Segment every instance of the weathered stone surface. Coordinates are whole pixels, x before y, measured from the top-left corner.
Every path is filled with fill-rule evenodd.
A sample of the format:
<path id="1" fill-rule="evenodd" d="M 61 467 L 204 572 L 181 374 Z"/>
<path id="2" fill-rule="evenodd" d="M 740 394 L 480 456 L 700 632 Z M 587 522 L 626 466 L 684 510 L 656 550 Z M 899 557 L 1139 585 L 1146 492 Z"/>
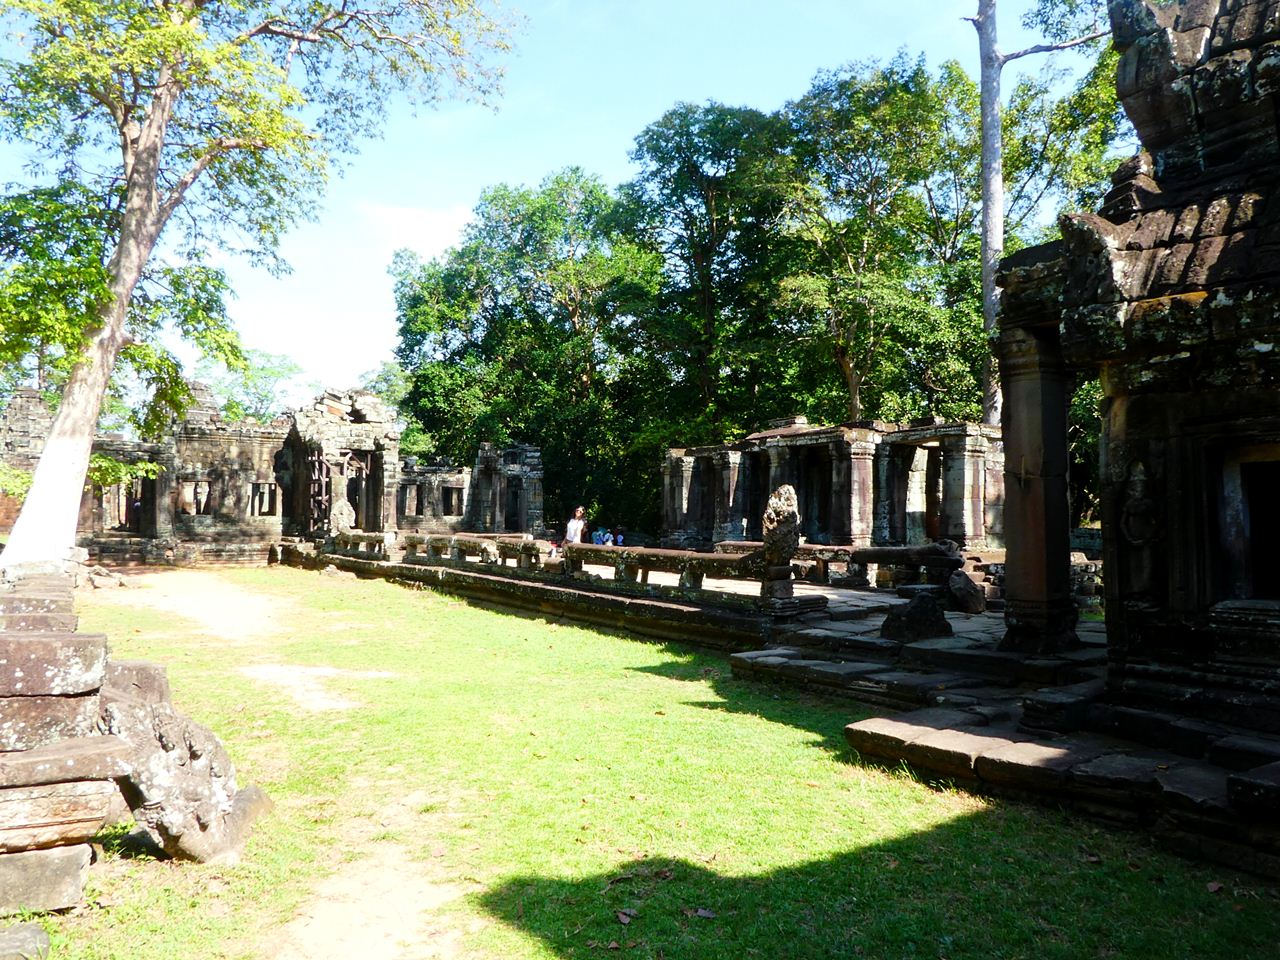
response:
<path id="1" fill-rule="evenodd" d="M 104 780 L 95 780 L 0 789 L 0 853 L 28 850 L 82 843 L 94 836 L 104 824 L 112 797 L 116 792 L 115 783 Z"/>
<path id="2" fill-rule="evenodd" d="M 1054 742 L 1032 741 L 1013 743 L 1008 746 L 986 751 L 975 760 L 975 772 L 983 780 L 997 785 L 1044 791 L 1054 791 L 1065 785 L 1069 771 L 1077 765 L 1094 759 L 1105 751 L 1101 745 L 1068 740 Z"/>
<path id="3" fill-rule="evenodd" d="M 1230 774 L 1227 779 L 1228 800 L 1232 808 L 1258 818 L 1265 818 L 1274 824 L 1280 815 L 1280 762 L 1274 762 L 1249 771 Z"/>
<path id="4" fill-rule="evenodd" d="M 0 697 L 80 694 L 93 691 L 101 687 L 108 649 L 106 636 L 91 634 L 35 634 L 0 632 Z"/>
<path id="5" fill-rule="evenodd" d="M 100 726 L 104 732 L 117 735 L 132 748 L 130 773 L 120 780 L 121 791 L 140 824 L 151 832 L 159 845 L 172 857 L 202 861 L 231 862 L 237 858 L 253 822 L 271 804 L 259 788 L 237 789 L 233 764 L 220 741 L 212 732 L 176 711 L 170 702 L 149 700 L 144 696 L 168 688 L 136 662 L 126 673 L 134 679 L 127 690 L 108 685 L 103 688 Z M 164 670 L 159 665 L 151 665 L 151 673 Z"/>
<path id="6" fill-rule="evenodd" d="M 1073 793 L 1101 800 L 1109 804 L 1134 806 L 1148 802 L 1158 791 L 1157 775 L 1178 765 L 1182 759 L 1169 755 L 1141 754 L 1104 754 L 1096 759 L 1079 764 L 1070 771 L 1069 786 Z"/>
<path id="7" fill-rule="evenodd" d="M 17 787 L 81 780 L 101 780 L 112 779 L 125 775 L 129 768 L 126 758 L 128 753 L 127 745 L 116 736 L 94 736 L 62 740 L 29 750 L 5 753 L 0 753 L 0 788 Z"/>
<path id="8" fill-rule="evenodd" d="M 1183 763 L 1166 770 L 1158 770 L 1155 777 L 1164 801 L 1172 807 L 1203 813 L 1225 814 L 1228 809 L 1227 772 L 1211 765 L 1200 763 Z"/>
<path id="9" fill-rule="evenodd" d="M 936 598 L 927 594 L 915 597 L 906 606 L 892 610 L 886 618 L 880 632 L 881 637 L 908 643 L 923 639 L 953 635 L 953 630 Z"/>
<path id="10" fill-rule="evenodd" d="M 0 915 L 8 915 L 25 910 L 40 912 L 70 908 L 80 904 L 92 850 L 87 844 L 49 849 L 0 854 Z"/>
<path id="11" fill-rule="evenodd" d="M 1005 749 L 1013 743 L 1012 737 L 1016 737 L 1012 730 L 943 729 L 926 732 L 903 745 L 903 757 L 915 768 L 948 777 L 967 780 L 976 779 L 975 763 L 983 753 Z"/>
<path id="12" fill-rule="evenodd" d="M 1268 738 L 1241 736 L 1228 736 L 1216 740 L 1210 745 L 1208 757 L 1209 761 L 1219 766 L 1238 771 L 1251 770 L 1280 760 L 1280 740 Z"/>
<path id="13" fill-rule="evenodd" d="M 50 956 L 51 947 L 49 935 L 39 924 L 28 922 L 14 925 L 0 930 L 0 960 L 44 960 Z"/>
<path id="14" fill-rule="evenodd" d="M 965 613 L 976 614 L 986 612 L 986 597 L 982 588 L 962 570 L 958 570 L 951 573 L 947 581 L 947 594 L 957 610 Z"/>
<path id="15" fill-rule="evenodd" d="M 94 732 L 98 708 L 98 697 L 95 693 L 64 697 L 54 696 L 0 697 L 0 752 L 32 749 L 61 739 L 90 736 Z"/>
<path id="16" fill-rule="evenodd" d="M 78 617 L 73 614 L 41 613 L 26 613 L 22 614 L 0 614 L 0 632 L 19 631 L 25 633 L 74 633 L 78 625 Z"/>
<path id="17" fill-rule="evenodd" d="M 149 661 L 112 659 L 106 667 L 103 684 L 124 695 L 150 703 L 168 702 L 173 700 L 165 666 Z"/>
<path id="18" fill-rule="evenodd" d="M 936 708 L 901 713 L 895 717 L 876 717 L 850 724 L 845 729 L 846 740 L 853 749 L 864 756 L 883 759 L 901 759 L 904 744 L 930 731 L 942 729 L 958 729 L 983 724 L 983 719 L 965 711 Z"/>

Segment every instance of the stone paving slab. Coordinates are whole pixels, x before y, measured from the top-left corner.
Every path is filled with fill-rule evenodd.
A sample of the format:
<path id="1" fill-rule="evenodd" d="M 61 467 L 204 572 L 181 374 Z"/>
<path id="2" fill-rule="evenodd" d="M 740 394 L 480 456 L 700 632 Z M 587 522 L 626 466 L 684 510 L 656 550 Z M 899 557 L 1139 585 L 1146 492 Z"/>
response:
<path id="1" fill-rule="evenodd" d="M 1107 750 L 1103 743 L 1065 739 L 1052 742 L 1025 740 L 984 752 L 975 760 L 975 773 L 984 781 L 1001 786 L 1035 789 L 1060 789 L 1066 786 L 1069 773 L 1074 767 L 1096 758 Z"/>
<path id="2" fill-rule="evenodd" d="M 25 910 L 39 912 L 66 909 L 80 904 L 91 855 L 91 848 L 86 844 L 73 846 L 5 854 L 0 854 L 0 914 L 10 914 Z"/>
<path id="3" fill-rule="evenodd" d="M 1280 762 L 1274 762 L 1246 772 L 1233 773 L 1228 776 L 1228 797 L 1232 805 L 1263 817 L 1270 818 L 1273 823 L 1280 818 Z"/>

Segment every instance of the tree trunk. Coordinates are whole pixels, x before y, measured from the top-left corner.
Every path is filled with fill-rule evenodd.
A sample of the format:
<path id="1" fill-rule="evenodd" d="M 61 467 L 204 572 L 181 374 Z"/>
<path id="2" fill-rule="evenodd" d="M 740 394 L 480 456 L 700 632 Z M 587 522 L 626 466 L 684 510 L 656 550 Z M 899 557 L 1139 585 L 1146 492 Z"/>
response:
<path id="1" fill-rule="evenodd" d="M 51 563 L 67 560 L 74 545 L 79 511 L 91 448 L 102 401 L 118 354 L 124 343 L 124 318 L 128 300 L 112 302 L 105 310 L 104 325 L 89 343 L 82 361 L 73 369 L 33 477 L 33 481 L 6 546 L 0 556 L 0 567 L 12 571 L 24 564 Z"/>
<path id="2" fill-rule="evenodd" d="M 860 397 L 861 376 L 855 368 L 847 350 L 837 346 L 835 353 L 837 362 L 845 381 L 848 393 L 848 409 L 850 422 L 856 422 L 862 418 L 862 407 Z"/>
<path id="3" fill-rule="evenodd" d="M 128 174 L 119 239 L 107 266 L 112 297 L 99 308 L 99 325 L 89 338 L 82 357 L 70 375 L 26 499 L 0 559 L 0 569 L 13 572 L 23 565 L 57 564 L 68 560 L 74 547 L 79 511 L 94 435 L 103 399 L 120 350 L 129 342 L 126 322 L 130 301 L 167 219 L 158 199 L 160 162 L 168 121 L 180 90 L 173 82 L 161 82 L 145 125 L 124 144 Z"/>
<path id="4" fill-rule="evenodd" d="M 996 14 L 996 0 L 979 0 L 977 16 L 973 20 L 979 39 L 981 66 L 980 74 L 982 194 L 982 240 L 981 247 L 984 330 L 989 342 L 996 334 L 999 294 L 995 281 L 996 270 L 1003 252 L 1004 234 L 1004 195 L 1000 88 L 1003 59 L 998 49 Z M 1002 398 L 997 366 L 992 349 L 988 345 L 983 366 L 983 423 L 999 425 L 1001 419 Z"/>

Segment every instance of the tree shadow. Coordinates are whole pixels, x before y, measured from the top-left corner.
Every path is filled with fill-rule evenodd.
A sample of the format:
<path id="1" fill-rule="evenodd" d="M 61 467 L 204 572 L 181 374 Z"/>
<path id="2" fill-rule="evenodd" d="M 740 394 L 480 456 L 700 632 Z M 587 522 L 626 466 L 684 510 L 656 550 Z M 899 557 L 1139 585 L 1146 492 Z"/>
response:
<path id="1" fill-rule="evenodd" d="M 1145 840 L 1014 806 L 984 809 L 926 830 L 841 853 L 829 858 L 754 874 L 726 875 L 710 863 L 658 858 L 624 860 L 606 873 L 577 877 L 520 876 L 480 894 L 482 908 L 509 927 L 539 940 L 551 956 L 571 958 L 617 955 L 672 960 L 725 960 L 752 957 L 793 960 L 860 957 L 907 958 L 1144 958 L 1273 956 L 1280 923 L 1274 893 L 1251 888 L 1251 880 L 1225 883 L 1223 897 L 1207 896 L 1206 887 L 1223 879 L 1223 871 L 1187 866 L 1145 846 Z M 851 821 L 868 812 L 851 808 Z"/>
<path id="2" fill-rule="evenodd" d="M 720 700 L 687 700 L 685 704 L 717 712 L 754 716 L 802 730 L 814 735 L 814 745 L 832 754 L 846 756 L 850 753 L 842 732 L 846 725 L 883 712 L 865 704 L 837 695 L 734 676 L 726 656 L 691 650 L 677 643 L 665 643 L 661 648 L 666 657 L 662 662 L 632 669 L 636 672 L 677 680 L 707 684 Z"/>

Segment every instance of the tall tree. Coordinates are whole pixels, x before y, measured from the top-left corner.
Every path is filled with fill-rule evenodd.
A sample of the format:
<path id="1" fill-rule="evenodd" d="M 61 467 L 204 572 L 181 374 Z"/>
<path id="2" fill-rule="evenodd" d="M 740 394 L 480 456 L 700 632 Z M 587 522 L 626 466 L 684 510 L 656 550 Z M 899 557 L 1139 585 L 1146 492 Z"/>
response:
<path id="1" fill-rule="evenodd" d="M 998 42 L 997 0 L 978 0 L 977 14 L 971 20 L 978 34 L 981 66 L 982 163 L 983 179 L 982 234 L 982 276 L 984 325 L 989 338 L 995 335 L 998 310 L 998 291 L 995 284 L 995 273 L 1004 250 L 1005 234 L 1005 182 L 1001 87 L 1002 71 L 1008 63 L 1030 55 L 1064 50 L 1098 40 L 1109 33 L 1101 25 L 1105 16 L 1106 0 L 1040 0 L 1027 19 L 1058 38 L 1048 43 L 1038 44 L 1010 53 L 1001 53 Z M 1001 394 L 993 357 L 987 357 L 983 381 L 983 418 L 985 423 L 998 424 L 1001 418 Z"/>
<path id="2" fill-rule="evenodd" d="M 616 203 L 599 179 L 572 168 L 548 177 L 537 189 L 500 185 L 485 191 L 460 246 L 428 264 L 402 251 L 393 267 L 400 327 L 399 359 L 413 378 L 406 400 L 438 453 L 469 460 L 480 442 L 535 441 L 543 448 L 549 511 L 563 509 L 568 498 L 616 505 L 629 494 L 620 488 L 624 472 L 613 469 L 623 450 L 617 421 L 628 413 L 613 397 L 634 305 L 651 297 L 657 284 L 659 259 L 615 232 Z"/>
<path id="3" fill-rule="evenodd" d="M 495 78 L 481 56 L 503 44 L 502 34 L 474 0 L 356 0 L 342 4 L 211 0 L 89 0 L 71 5 L 55 0 L 0 0 L 0 14 L 18 29 L 21 58 L 0 64 L 0 129 L 76 166 L 122 193 L 119 217 L 106 246 L 106 286 L 88 307 L 82 343 L 28 498 L 4 553 L 4 565 L 60 560 L 73 543 L 78 500 L 100 405 L 117 358 L 130 340 L 126 320 L 135 291 L 168 223 L 181 211 L 187 249 L 196 249 L 218 235 L 270 257 L 283 230 L 298 217 L 309 215 L 326 177 L 329 157 L 378 127 L 389 95 L 399 92 L 426 103 L 457 91 L 485 93 Z"/>
<path id="4" fill-rule="evenodd" d="M 638 135 L 631 158 L 640 166 L 640 174 L 622 189 L 631 213 L 631 230 L 662 255 L 665 266 L 662 292 L 635 332 L 645 351 L 669 372 L 652 374 L 668 380 L 690 422 L 689 442 L 718 440 L 738 428 L 733 409 L 757 406 L 751 388 L 770 373 L 762 362 L 769 353 L 776 362 L 777 339 L 764 336 L 772 327 L 780 226 L 785 207 L 785 166 L 790 133 L 783 118 L 747 108 L 681 103 L 670 110 Z M 735 391 L 746 386 L 749 395 L 735 398 Z M 736 374 L 726 382 L 725 370 Z"/>
<path id="5" fill-rule="evenodd" d="M 973 319 L 963 309 L 967 301 L 951 274 L 965 257 L 972 255 L 976 164 L 972 111 L 977 91 L 956 64 L 945 64 L 935 81 L 921 61 L 901 55 L 885 65 L 853 65 L 819 74 L 806 95 L 788 107 L 801 176 L 791 199 L 791 224 L 805 242 L 805 261 L 783 284 L 784 303 L 817 323 L 817 336 L 827 343 L 846 389 L 848 419 L 858 420 L 866 416 L 868 387 L 875 393 L 874 415 L 908 414 L 903 370 L 938 393 L 944 389 L 931 371 L 956 352 L 957 343 L 973 346 L 962 330 Z M 886 407 L 883 400 L 896 389 L 898 402 Z M 943 342 L 938 334 L 959 324 Z"/>

